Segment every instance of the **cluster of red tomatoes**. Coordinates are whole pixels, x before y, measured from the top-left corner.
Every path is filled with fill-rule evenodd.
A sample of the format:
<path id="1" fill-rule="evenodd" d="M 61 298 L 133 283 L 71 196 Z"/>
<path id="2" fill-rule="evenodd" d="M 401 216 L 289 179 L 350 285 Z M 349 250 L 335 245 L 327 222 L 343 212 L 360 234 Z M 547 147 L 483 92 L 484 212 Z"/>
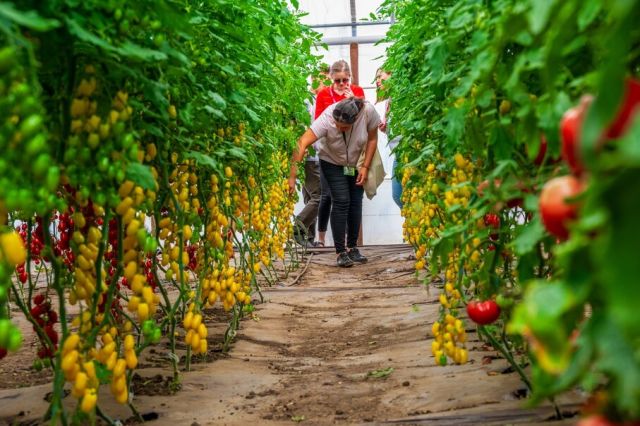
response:
<path id="1" fill-rule="evenodd" d="M 52 308 L 51 304 L 46 298 L 44 294 L 38 294 L 33 298 L 35 306 L 31 308 L 30 313 L 36 323 L 43 329 L 49 340 L 52 346 L 42 345 L 37 354 L 40 359 L 48 358 L 52 358 L 57 350 L 59 338 L 58 334 L 54 328 L 55 325 L 58 321 L 58 315 Z M 36 326 L 32 327 L 36 332 Z"/>
<path id="2" fill-rule="evenodd" d="M 585 166 L 581 157 L 581 135 L 583 124 L 593 100 L 593 96 L 585 95 L 581 100 L 579 104 L 565 113 L 560 124 L 561 129 L 562 157 L 568 165 L 572 174 L 551 179 L 545 184 L 540 195 L 539 204 L 542 220 L 547 231 L 561 240 L 567 239 L 569 235 L 569 224 L 577 218 L 579 206 L 576 200 L 584 190 L 587 184 L 585 171 Z M 613 120 L 605 130 L 598 143 L 598 150 L 609 140 L 621 138 L 631 124 L 635 115 L 640 111 L 640 81 L 629 79 L 626 83 L 626 88 L 623 100 Z"/>

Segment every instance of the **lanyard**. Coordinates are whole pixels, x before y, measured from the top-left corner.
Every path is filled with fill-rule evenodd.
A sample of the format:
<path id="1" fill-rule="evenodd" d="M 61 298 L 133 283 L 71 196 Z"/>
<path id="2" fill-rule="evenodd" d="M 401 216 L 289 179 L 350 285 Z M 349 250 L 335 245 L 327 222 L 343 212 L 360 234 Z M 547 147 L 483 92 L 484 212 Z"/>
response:
<path id="1" fill-rule="evenodd" d="M 349 162 L 348 151 L 349 144 L 353 133 L 353 129 L 351 129 L 350 132 L 349 141 L 347 141 L 346 134 L 345 132 L 342 132 L 342 134 L 346 149 L 346 165 L 349 166 Z"/>
<path id="2" fill-rule="evenodd" d="M 330 93 L 332 100 L 332 104 L 337 102 L 336 98 L 335 98 L 333 89 L 334 88 L 330 87 Z"/>

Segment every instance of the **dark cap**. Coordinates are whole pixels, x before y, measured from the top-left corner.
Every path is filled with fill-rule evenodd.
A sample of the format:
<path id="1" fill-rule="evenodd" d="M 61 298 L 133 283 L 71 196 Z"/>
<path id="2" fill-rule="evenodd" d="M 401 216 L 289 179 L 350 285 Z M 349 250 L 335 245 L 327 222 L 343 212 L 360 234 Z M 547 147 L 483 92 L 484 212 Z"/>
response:
<path id="1" fill-rule="evenodd" d="M 337 121 L 341 123 L 348 124 L 353 124 L 356 120 L 359 113 L 364 106 L 364 100 L 360 98 L 356 98 L 352 97 L 343 100 L 337 103 L 333 112 L 333 118 Z"/>

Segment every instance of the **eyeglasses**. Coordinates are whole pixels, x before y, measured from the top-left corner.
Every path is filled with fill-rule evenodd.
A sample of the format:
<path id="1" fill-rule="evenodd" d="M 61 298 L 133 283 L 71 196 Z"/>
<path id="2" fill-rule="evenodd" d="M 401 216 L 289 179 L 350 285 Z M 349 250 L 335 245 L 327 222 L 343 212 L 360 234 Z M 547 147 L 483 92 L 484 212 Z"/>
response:
<path id="1" fill-rule="evenodd" d="M 333 80 L 335 84 L 348 83 L 350 79 L 351 78 L 343 78 L 341 79 L 335 79 Z"/>

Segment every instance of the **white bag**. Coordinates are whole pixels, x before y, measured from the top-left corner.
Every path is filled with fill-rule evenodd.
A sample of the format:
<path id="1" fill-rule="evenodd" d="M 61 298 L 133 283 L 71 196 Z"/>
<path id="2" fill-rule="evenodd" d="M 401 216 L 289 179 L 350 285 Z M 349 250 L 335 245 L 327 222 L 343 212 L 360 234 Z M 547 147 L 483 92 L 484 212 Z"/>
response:
<path id="1" fill-rule="evenodd" d="M 372 199 L 377 194 L 377 189 L 384 180 L 386 174 L 384 168 L 380 154 L 377 145 L 368 171 L 368 177 L 363 187 L 368 199 Z M 365 158 L 366 146 L 365 144 L 365 149 L 363 149 L 358 161 L 357 166 L 358 170 L 363 166 Z"/>

